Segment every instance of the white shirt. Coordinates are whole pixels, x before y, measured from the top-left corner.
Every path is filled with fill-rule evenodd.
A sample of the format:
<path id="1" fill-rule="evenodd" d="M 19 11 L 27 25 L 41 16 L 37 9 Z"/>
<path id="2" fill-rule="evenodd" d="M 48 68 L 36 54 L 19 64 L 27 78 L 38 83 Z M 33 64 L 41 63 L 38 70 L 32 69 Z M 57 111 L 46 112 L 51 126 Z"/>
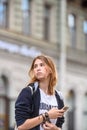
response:
<path id="1" fill-rule="evenodd" d="M 54 107 L 58 108 L 57 100 L 56 99 L 55 95 L 47 95 L 41 88 L 40 90 L 40 94 L 41 98 L 40 101 L 39 114 L 40 114 L 44 113 L 48 111 L 52 108 Z M 57 119 L 50 119 L 53 124 L 55 124 Z M 42 126 L 40 124 L 40 130 L 44 130 Z"/>

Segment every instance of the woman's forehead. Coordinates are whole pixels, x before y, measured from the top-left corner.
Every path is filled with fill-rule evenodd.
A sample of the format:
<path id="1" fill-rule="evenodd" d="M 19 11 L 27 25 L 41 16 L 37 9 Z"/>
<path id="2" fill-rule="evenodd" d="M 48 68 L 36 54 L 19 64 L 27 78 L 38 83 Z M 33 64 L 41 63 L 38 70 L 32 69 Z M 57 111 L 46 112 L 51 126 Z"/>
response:
<path id="1" fill-rule="evenodd" d="M 46 62 L 42 59 L 36 59 L 34 63 L 34 64 L 39 63 L 44 63 Z"/>

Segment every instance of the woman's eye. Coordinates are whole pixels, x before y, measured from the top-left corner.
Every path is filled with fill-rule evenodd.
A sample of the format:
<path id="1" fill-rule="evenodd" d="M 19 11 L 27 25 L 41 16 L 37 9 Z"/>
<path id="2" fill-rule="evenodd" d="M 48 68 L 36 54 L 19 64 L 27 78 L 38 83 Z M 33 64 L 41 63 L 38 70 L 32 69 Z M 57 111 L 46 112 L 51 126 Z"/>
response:
<path id="1" fill-rule="evenodd" d="M 34 67 L 34 69 L 41 66 L 42 67 L 46 65 L 42 63 L 39 64 L 35 64 Z"/>
<path id="2" fill-rule="evenodd" d="M 40 66 L 44 66 L 43 62 L 42 64 L 41 62 Z"/>
<path id="3" fill-rule="evenodd" d="M 38 66 L 35 64 L 34 67 L 35 68 Z"/>

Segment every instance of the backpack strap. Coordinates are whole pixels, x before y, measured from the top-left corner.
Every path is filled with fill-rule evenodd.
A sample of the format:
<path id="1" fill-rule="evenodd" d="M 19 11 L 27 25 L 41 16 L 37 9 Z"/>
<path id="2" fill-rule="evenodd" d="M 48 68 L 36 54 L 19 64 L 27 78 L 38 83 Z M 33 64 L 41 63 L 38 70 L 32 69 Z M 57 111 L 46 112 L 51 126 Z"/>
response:
<path id="1" fill-rule="evenodd" d="M 34 82 L 34 83 L 27 84 L 29 85 L 26 87 L 30 87 L 32 95 L 34 94 L 38 87 L 38 82 Z"/>
<path id="2" fill-rule="evenodd" d="M 60 109 L 64 106 L 64 100 L 63 96 L 61 92 L 57 90 L 55 90 L 57 101 L 59 110 Z"/>

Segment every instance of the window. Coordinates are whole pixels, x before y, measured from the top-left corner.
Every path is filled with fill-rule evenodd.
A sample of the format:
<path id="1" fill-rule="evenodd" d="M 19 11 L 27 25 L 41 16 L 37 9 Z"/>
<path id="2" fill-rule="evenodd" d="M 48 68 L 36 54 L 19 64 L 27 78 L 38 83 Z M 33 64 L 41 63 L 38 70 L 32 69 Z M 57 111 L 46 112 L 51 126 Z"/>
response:
<path id="1" fill-rule="evenodd" d="M 31 23 L 31 0 L 22 0 L 22 7 L 23 21 L 23 26 L 22 24 L 23 28 L 23 33 L 27 35 L 30 34 L 31 34 L 31 27 L 30 29 Z"/>
<path id="2" fill-rule="evenodd" d="M 70 37 L 71 45 L 74 49 L 76 45 L 76 18 L 74 14 L 69 14 L 68 17 L 68 24 L 70 33 Z"/>
<path id="3" fill-rule="evenodd" d="M 0 81 L 0 96 L 6 96 L 7 92 L 7 87 L 6 86 L 8 85 L 8 81 L 6 76 L 2 75 L 1 74 Z"/>
<path id="4" fill-rule="evenodd" d="M 50 26 L 50 5 L 45 5 L 44 8 L 44 38 L 45 40 L 49 40 L 49 36 Z"/>
<path id="5" fill-rule="evenodd" d="M 7 0 L 0 0 L 0 28 L 3 27 L 1 28 L 6 28 L 8 25 L 8 5 Z"/>
<path id="6" fill-rule="evenodd" d="M 85 40 L 85 46 L 87 52 L 87 21 L 86 19 L 83 23 L 83 29 Z"/>
<path id="7" fill-rule="evenodd" d="M 8 128 L 8 121 L 9 119 L 8 112 L 9 114 L 8 110 L 9 104 L 7 96 L 8 92 L 8 80 L 6 76 L 5 75 L 1 75 L 0 78 L 0 130 L 7 130 Z"/>

